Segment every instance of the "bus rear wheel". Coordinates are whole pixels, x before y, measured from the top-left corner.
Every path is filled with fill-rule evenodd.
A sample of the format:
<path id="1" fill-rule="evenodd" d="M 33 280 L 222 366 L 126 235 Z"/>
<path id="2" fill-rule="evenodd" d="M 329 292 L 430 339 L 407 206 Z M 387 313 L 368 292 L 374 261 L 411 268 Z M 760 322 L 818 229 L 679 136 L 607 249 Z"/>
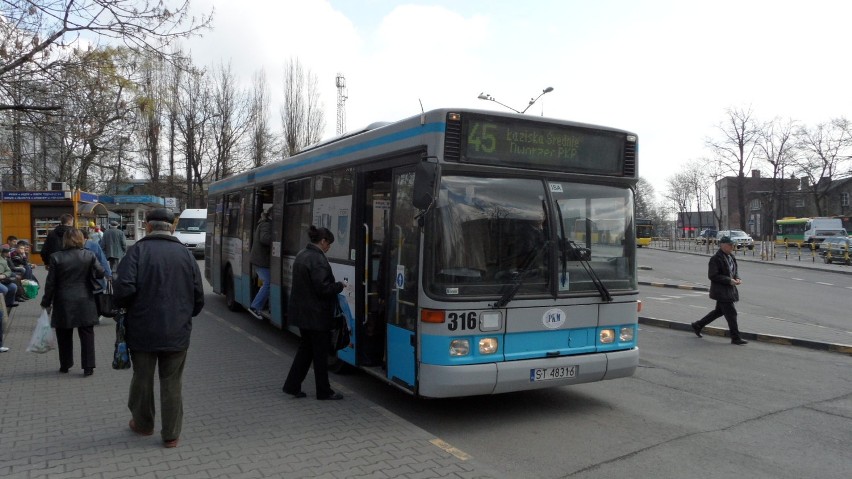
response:
<path id="1" fill-rule="evenodd" d="M 228 268 L 225 275 L 225 280 L 224 284 L 225 288 L 225 294 L 226 306 L 230 311 L 234 311 L 236 312 L 241 311 L 242 307 L 235 299 L 235 290 L 233 282 L 233 275 L 230 268 Z"/>

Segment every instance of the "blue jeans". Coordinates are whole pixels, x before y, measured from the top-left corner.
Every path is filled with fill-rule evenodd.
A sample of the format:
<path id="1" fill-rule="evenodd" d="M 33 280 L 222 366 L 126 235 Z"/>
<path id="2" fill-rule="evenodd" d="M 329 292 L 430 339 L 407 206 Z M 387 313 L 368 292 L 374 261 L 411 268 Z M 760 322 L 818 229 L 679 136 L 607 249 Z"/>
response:
<path id="1" fill-rule="evenodd" d="M 258 278 L 261 280 L 262 284 L 251 304 L 251 309 L 256 310 L 262 310 L 266 309 L 266 304 L 269 296 L 270 282 L 270 269 L 267 267 L 259 267 L 255 267 Z"/>
<path id="2" fill-rule="evenodd" d="M 7 307 L 15 303 L 15 299 L 17 291 L 17 285 L 14 283 L 10 283 L 6 285 L 0 284 L 0 294 L 5 295 L 5 303 Z"/>

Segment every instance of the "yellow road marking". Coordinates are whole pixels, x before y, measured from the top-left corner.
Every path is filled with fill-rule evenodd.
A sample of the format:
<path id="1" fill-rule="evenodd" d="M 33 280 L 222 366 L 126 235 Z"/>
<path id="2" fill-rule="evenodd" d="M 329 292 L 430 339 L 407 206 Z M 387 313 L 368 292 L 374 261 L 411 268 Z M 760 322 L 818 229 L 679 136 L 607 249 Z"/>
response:
<path id="1" fill-rule="evenodd" d="M 469 460 L 471 456 L 440 439 L 437 438 L 429 441 L 434 445 L 458 458 L 459 459 L 464 461 Z"/>

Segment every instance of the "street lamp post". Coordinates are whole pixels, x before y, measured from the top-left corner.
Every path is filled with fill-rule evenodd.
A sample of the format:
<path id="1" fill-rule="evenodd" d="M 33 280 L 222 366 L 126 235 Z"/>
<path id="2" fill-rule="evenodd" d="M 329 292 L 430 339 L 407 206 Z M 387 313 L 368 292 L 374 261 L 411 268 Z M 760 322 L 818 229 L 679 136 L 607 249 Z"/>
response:
<path id="1" fill-rule="evenodd" d="M 523 114 L 545 94 L 554 91 L 553 87 L 546 87 L 536 98 L 531 98 L 528 104 L 524 110 L 520 111 L 500 102 L 495 98 L 489 94 L 483 93 L 478 94 L 478 99 L 490 101 L 494 102 L 519 114 Z"/>

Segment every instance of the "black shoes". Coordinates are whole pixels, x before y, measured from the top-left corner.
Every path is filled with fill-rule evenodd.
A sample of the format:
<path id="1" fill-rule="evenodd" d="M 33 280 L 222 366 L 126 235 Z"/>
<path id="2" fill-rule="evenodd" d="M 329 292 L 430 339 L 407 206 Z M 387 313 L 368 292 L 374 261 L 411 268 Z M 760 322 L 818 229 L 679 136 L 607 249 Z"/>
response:
<path id="1" fill-rule="evenodd" d="M 289 391 L 284 387 L 282 387 L 282 391 L 287 394 L 293 395 L 295 399 L 301 398 L 305 398 L 307 394 L 302 391 L 293 392 Z"/>
<path id="2" fill-rule="evenodd" d="M 69 372 L 69 368 L 67 368 L 61 367 L 59 370 L 60 373 L 67 373 Z"/>
<path id="3" fill-rule="evenodd" d="M 738 338 L 734 339 L 732 339 L 731 343 L 735 345 L 743 345 L 748 344 L 748 341 Z"/>
<path id="4" fill-rule="evenodd" d="M 93 368 L 85 368 L 84 371 L 84 376 L 92 376 L 93 374 Z"/>
<path id="5" fill-rule="evenodd" d="M 342 400 L 343 398 L 342 394 L 336 393 L 332 393 L 331 395 L 322 397 L 317 397 L 318 400 Z"/>
<path id="6" fill-rule="evenodd" d="M 703 337 L 701 333 L 701 329 L 703 329 L 696 323 L 691 323 L 692 328 L 694 332 L 699 338 Z"/>

